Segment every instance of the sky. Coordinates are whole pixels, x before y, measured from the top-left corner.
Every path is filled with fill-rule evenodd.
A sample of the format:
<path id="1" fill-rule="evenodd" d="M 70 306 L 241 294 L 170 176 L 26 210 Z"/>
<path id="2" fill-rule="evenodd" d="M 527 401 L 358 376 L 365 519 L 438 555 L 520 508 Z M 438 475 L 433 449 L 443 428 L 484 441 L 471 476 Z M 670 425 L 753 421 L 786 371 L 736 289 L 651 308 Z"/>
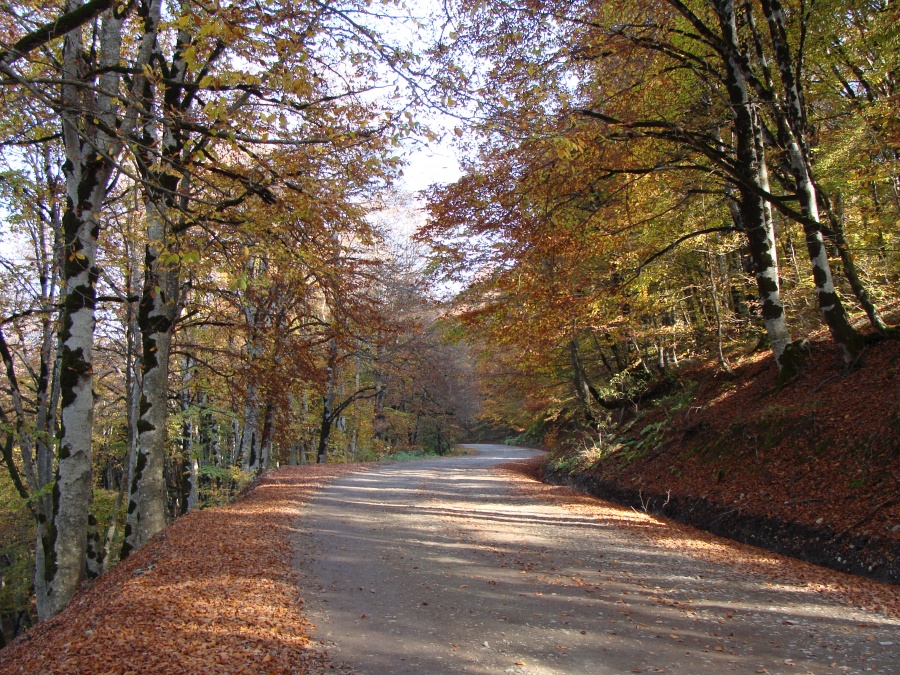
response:
<path id="1" fill-rule="evenodd" d="M 403 168 L 403 174 L 397 182 L 396 187 L 402 192 L 410 193 L 411 197 L 401 209 L 404 213 L 394 213 L 390 229 L 402 238 L 408 238 L 426 221 L 425 200 L 422 192 L 434 184 L 447 184 L 455 182 L 463 175 L 457 158 L 458 152 L 451 141 L 452 134 L 443 134 L 440 139 L 424 143 L 420 140 L 412 140 L 410 148 L 403 154 L 406 164 Z M 447 123 L 441 124 L 440 120 L 433 126 L 439 130 L 447 127 Z"/>
<path id="2" fill-rule="evenodd" d="M 434 183 L 440 183 L 445 184 L 454 182 L 462 175 L 454 149 L 446 143 L 440 143 L 436 142 L 418 149 L 411 154 L 408 159 L 408 164 L 404 169 L 404 174 L 399 184 L 401 188 L 409 192 L 418 192 L 427 188 Z"/>

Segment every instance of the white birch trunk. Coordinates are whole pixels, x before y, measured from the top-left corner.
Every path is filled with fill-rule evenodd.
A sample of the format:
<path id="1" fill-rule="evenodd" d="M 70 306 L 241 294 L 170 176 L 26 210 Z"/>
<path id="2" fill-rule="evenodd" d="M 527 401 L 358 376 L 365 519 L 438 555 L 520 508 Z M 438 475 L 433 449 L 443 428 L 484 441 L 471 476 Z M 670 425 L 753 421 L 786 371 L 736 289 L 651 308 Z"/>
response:
<path id="1" fill-rule="evenodd" d="M 138 315 L 142 336 L 143 368 L 136 460 L 130 486 L 122 558 L 143 544 L 166 526 L 166 489 L 164 476 L 167 436 L 167 400 L 170 352 L 178 309 L 179 264 L 170 260 L 169 221 L 173 214 L 174 197 L 181 179 L 172 172 L 172 162 L 182 153 L 183 141 L 174 132 L 163 110 L 162 136 L 160 144 L 154 113 L 161 107 L 151 93 L 141 92 L 144 108 L 141 118 L 144 136 L 143 164 L 147 167 L 162 164 L 162 170 L 145 168 L 147 182 L 145 197 L 147 243 L 145 252 L 144 285 Z M 184 80 L 186 64 L 180 55 L 173 58 L 169 81 L 164 86 L 177 88 Z M 145 24 L 148 35 L 155 35 L 160 21 L 160 0 L 154 0 L 154 11 Z M 189 39 L 181 30 L 177 35 L 176 55 Z M 152 49 L 153 59 L 162 60 L 161 46 L 153 39 Z M 160 155 L 152 154 L 158 145 Z M 147 92 L 154 91 L 148 84 Z"/>
<path id="2" fill-rule="evenodd" d="M 271 403 L 267 403 L 264 407 L 264 416 L 260 442 L 260 460 L 258 472 L 262 472 L 270 469 L 273 445 L 273 426 L 275 418 L 275 405 Z"/>
<path id="3" fill-rule="evenodd" d="M 162 258 L 165 250 L 166 216 L 155 201 L 147 200 L 147 228 L 148 240 L 145 256 L 145 281 L 137 320 L 141 328 L 143 369 L 139 418 L 137 422 L 138 439 L 135 466 L 131 480 L 122 559 L 166 526 L 166 494 L 163 474 L 167 436 L 166 429 L 169 358 L 177 306 L 177 278 L 175 270 Z"/>
<path id="4" fill-rule="evenodd" d="M 114 165 L 123 145 L 122 139 L 130 135 L 136 119 L 137 91 L 142 91 L 146 82 L 144 67 L 149 63 L 155 44 L 161 0 L 151 0 L 151 8 L 134 58 L 129 64 L 136 74 L 132 80 L 132 93 L 120 92 L 120 74 L 111 67 L 122 65 L 122 26 L 128 11 L 117 8 L 103 13 L 94 30 L 98 54 L 96 62 L 85 63 L 86 52 L 81 35 L 90 29 L 89 25 L 66 34 L 63 46 L 61 100 L 62 135 L 65 152 L 66 205 L 63 223 L 62 280 L 66 294 L 61 317 L 59 366 L 59 438 L 51 517 L 38 525 L 35 584 L 38 615 L 42 620 L 59 613 L 74 593 L 84 575 L 91 488 L 91 440 L 93 416 L 92 348 L 98 271 L 95 263 L 100 219 Z M 79 0 L 68 0 L 65 11 L 73 11 L 84 4 Z M 109 136 L 105 130 L 117 129 L 117 136 Z M 123 100 L 130 101 L 123 111 Z"/>
<path id="5" fill-rule="evenodd" d="M 200 461 L 195 457 L 190 458 L 190 490 L 188 496 L 187 512 L 195 511 L 200 505 L 200 494 L 199 490 L 200 472 Z"/>
<path id="6" fill-rule="evenodd" d="M 35 580 L 36 603 L 39 619 L 46 619 L 61 611 L 84 578 L 92 484 L 91 449 L 93 410 L 92 350 L 96 296 L 95 286 L 99 275 L 95 262 L 100 225 L 99 221 L 112 171 L 117 142 L 98 130 L 91 120 L 96 119 L 115 128 L 113 93 L 118 93 L 118 75 L 107 73 L 99 78 L 98 94 L 89 94 L 76 84 L 83 76 L 83 47 L 81 29 L 66 35 L 63 50 L 63 99 L 62 128 L 66 159 L 62 170 L 66 179 L 66 207 L 63 219 L 63 281 L 67 292 L 61 318 L 60 348 L 60 388 L 61 400 L 59 442 L 50 515 L 46 522 L 39 522 Z M 112 12 L 105 12 L 99 28 L 100 66 L 119 63 L 122 21 Z M 81 2 L 69 2 L 66 9 L 74 10 Z"/>
<path id="7" fill-rule="evenodd" d="M 242 429 L 240 446 L 241 450 L 241 469 L 246 472 L 257 472 L 260 462 L 259 442 L 260 438 L 259 419 L 259 401 L 258 386 L 252 382 L 248 389 L 244 410 L 244 424 Z"/>
<path id="8" fill-rule="evenodd" d="M 818 305 L 833 339 L 842 351 L 845 363 L 853 363 L 863 346 L 862 338 L 850 323 L 835 287 L 834 278 L 828 258 L 821 229 L 816 190 L 812 172 L 807 136 L 805 105 L 788 42 L 784 13 L 778 0 L 761 0 L 782 82 L 784 117 L 783 132 L 787 135 L 786 142 L 791 168 L 794 175 L 801 212 L 806 218 L 803 227 L 816 290 Z"/>
<path id="9" fill-rule="evenodd" d="M 751 190 L 742 188 L 739 209 L 742 229 L 747 237 L 754 268 L 764 321 L 775 361 L 782 376 L 790 378 L 796 365 L 787 353 L 791 340 L 780 295 L 779 271 L 773 222 L 768 204 Z M 724 40 L 731 54 L 725 55 L 726 81 L 733 113 L 733 127 L 736 140 L 736 153 L 737 167 L 746 181 L 768 190 L 768 177 L 760 134 L 759 125 L 750 95 L 750 88 L 738 59 L 741 49 L 733 0 L 717 0 L 715 6 Z"/>

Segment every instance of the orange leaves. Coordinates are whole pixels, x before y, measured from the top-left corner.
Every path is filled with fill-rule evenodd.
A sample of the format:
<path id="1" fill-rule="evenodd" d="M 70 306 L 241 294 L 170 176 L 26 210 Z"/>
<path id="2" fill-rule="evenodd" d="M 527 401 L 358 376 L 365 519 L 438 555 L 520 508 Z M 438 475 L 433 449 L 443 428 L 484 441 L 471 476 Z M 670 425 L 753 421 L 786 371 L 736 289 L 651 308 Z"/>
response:
<path id="1" fill-rule="evenodd" d="M 68 608 L 55 619 L 35 627 L 22 639 L 0 653 L 0 673 L 182 673 L 301 673 L 322 670 L 327 657 L 308 639 L 309 624 L 303 617 L 291 561 L 291 533 L 298 506 L 319 486 L 336 477 L 360 469 L 359 465 L 290 467 L 266 476 L 244 499 L 225 507 L 193 513 L 176 521 L 160 535 L 75 598 Z"/>

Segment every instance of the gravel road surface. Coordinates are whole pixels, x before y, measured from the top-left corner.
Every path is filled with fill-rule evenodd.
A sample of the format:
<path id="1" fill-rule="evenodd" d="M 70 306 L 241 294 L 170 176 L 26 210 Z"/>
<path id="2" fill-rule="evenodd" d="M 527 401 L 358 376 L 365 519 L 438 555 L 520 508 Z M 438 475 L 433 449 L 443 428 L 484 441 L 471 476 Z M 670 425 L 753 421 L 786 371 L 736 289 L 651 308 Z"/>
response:
<path id="1" fill-rule="evenodd" d="M 491 469 L 499 463 L 536 454 L 531 450 L 498 445 L 478 445 L 479 455 L 385 465 L 343 478 L 322 490 L 305 508 L 296 539 L 296 562 L 310 619 L 318 626 L 314 635 L 336 664 L 332 672 L 380 675 L 463 673 L 577 674 L 582 673 L 900 673 L 900 621 L 840 605 L 804 588 L 779 584 L 663 549 L 616 527 L 616 522 L 587 517 L 516 494 L 503 474 Z"/>

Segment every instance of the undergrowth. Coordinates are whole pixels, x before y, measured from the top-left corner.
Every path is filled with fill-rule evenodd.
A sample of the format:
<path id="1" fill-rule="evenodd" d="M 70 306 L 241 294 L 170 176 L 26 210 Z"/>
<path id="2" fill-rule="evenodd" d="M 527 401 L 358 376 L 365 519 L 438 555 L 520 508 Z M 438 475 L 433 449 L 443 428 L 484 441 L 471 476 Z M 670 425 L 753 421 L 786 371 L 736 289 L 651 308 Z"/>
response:
<path id="1" fill-rule="evenodd" d="M 631 420 L 617 425 L 614 413 L 608 413 L 596 422 L 595 428 L 585 431 L 555 452 L 547 459 L 547 468 L 552 471 L 572 474 L 589 470 L 608 460 L 614 460 L 620 468 L 624 468 L 635 461 L 656 452 L 663 448 L 674 427 L 679 412 L 686 410 L 694 400 L 697 390 L 697 384 L 689 379 L 678 383 L 673 391 L 660 399 L 654 406 L 643 410 L 635 410 Z"/>

